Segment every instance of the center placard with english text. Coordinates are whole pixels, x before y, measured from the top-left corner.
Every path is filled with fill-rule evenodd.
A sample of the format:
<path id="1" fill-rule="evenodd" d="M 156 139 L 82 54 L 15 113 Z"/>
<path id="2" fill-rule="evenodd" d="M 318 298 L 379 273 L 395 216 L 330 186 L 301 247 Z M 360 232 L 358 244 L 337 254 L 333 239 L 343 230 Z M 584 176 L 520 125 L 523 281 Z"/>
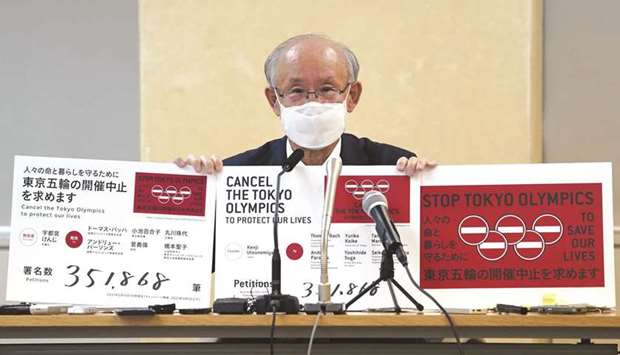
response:
<path id="1" fill-rule="evenodd" d="M 279 209 L 279 245 L 282 262 L 282 292 L 297 296 L 302 304 L 317 302 L 320 273 L 321 218 L 325 184 L 325 170 L 321 167 L 298 166 L 293 171 L 282 176 L 279 206 L 275 204 L 276 180 L 280 167 L 226 167 L 218 177 L 216 264 L 215 290 L 216 298 L 229 297 L 253 297 L 270 292 L 271 272 L 271 259 L 273 248 L 273 221 L 275 209 Z M 397 225 L 406 250 L 414 246 L 414 231 L 412 227 L 413 179 L 399 172 L 392 166 L 345 166 L 338 181 L 329 242 L 329 275 L 333 302 L 345 303 L 378 278 L 383 247 L 376 233 L 374 224 L 362 209 L 362 199 L 366 191 L 379 190 L 387 197 L 391 217 Z M 353 305 L 352 309 L 391 307 L 393 303 L 386 283 L 381 283 Z M 395 279 L 408 290 L 413 289 L 400 267 L 396 264 Z M 404 296 L 397 294 L 401 307 L 413 307 Z"/>

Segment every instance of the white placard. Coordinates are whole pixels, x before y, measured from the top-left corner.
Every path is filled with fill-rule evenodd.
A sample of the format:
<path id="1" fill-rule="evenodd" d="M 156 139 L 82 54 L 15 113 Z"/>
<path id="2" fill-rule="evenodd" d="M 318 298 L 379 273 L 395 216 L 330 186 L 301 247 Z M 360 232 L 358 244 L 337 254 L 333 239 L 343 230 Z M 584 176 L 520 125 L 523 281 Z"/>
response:
<path id="1" fill-rule="evenodd" d="M 14 170 L 10 250 L 8 274 L 7 299 L 15 301 L 126 306 L 142 306 L 166 303 L 176 303 L 178 307 L 204 307 L 210 304 L 210 287 L 215 206 L 215 177 L 195 174 L 191 168 L 180 169 L 169 163 L 150 163 L 16 156 Z"/>
<path id="2" fill-rule="evenodd" d="M 276 177 L 280 167 L 226 167 L 218 177 L 218 198 L 215 289 L 217 297 L 253 297 L 270 292 L 271 270 L 271 257 L 273 249 L 273 219 L 275 204 Z M 334 217 L 329 245 L 329 273 L 334 302 L 345 303 L 359 293 L 362 288 L 378 278 L 382 247 L 370 218 L 361 211 L 361 199 L 364 191 L 378 189 L 385 193 L 389 202 L 398 196 L 400 209 L 390 211 L 405 214 L 396 218 L 401 236 L 406 247 L 414 241 L 414 231 L 409 225 L 413 190 L 410 178 L 397 171 L 393 166 L 370 166 L 360 167 L 344 166 L 337 190 Z M 297 296 L 302 304 L 318 302 L 317 290 L 320 273 L 320 230 L 325 174 L 323 168 L 300 166 L 282 177 L 279 235 L 279 245 L 282 262 L 282 292 Z M 377 288 L 355 303 L 351 309 L 362 309 L 393 306 L 387 285 L 384 281 Z M 396 264 L 396 278 L 408 291 L 413 289 L 400 267 Z M 414 307 L 397 290 L 398 299 L 402 307 Z M 408 223 L 398 223 L 401 218 Z"/>

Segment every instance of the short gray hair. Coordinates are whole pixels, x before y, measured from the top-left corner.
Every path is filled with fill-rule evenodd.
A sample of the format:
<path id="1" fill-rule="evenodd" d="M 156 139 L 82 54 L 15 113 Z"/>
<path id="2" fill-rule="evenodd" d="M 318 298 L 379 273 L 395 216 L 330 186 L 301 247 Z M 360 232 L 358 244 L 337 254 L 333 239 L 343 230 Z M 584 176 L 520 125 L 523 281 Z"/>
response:
<path id="1" fill-rule="evenodd" d="M 327 36 L 319 34 L 309 33 L 295 36 L 288 39 L 277 46 L 268 56 L 264 64 L 264 69 L 266 80 L 271 87 L 275 86 L 274 82 L 275 68 L 280 57 L 289 49 L 296 44 L 306 39 L 319 38 L 332 42 L 336 47 L 342 51 L 346 58 L 348 73 L 348 82 L 351 83 L 357 81 L 359 70 L 359 64 L 356 56 L 347 46 L 341 43 L 334 41 Z"/>

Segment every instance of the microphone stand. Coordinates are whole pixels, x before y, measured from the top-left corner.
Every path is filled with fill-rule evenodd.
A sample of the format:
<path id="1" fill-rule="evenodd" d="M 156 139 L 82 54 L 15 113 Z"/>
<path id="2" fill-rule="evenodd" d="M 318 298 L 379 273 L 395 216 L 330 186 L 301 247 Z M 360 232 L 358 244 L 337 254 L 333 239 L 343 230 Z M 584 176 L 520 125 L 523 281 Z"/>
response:
<path id="1" fill-rule="evenodd" d="M 394 290 L 392 285 L 396 286 L 400 292 L 408 298 L 416 307 L 419 311 L 423 311 L 424 307 L 411 296 L 394 278 L 394 264 L 393 259 L 394 253 L 384 249 L 382 255 L 379 278 L 378 278 L 365 288 L 357 295 L 347 302 L 344 309 L 349 309 L 355 302 L 372 290 L 382 281 L 387 282 L 391 297 L 394 304 L 394 312 L 399 314 L 402 310 L 397 301 Z"/>
<path id="2" fill-rule="evenodd" d="M 260 296 L 256 298 L 255 305 L 256 314 L 265 314 L 272 311 L 281 312 L 288 314 L 297 314 L 299 311 L 299 301 L 297 297 L 290 295 L 285 295 L 281 293 L 281 261 L 279 249 L 278 233 L 279 215 L 280 185 L 281 176 L 288 171 L 283 170 L 277 175 L 276 186 L 276 191 L 275 208 L 273 229 L 274 237 L 274 249 L 272 257 L 272 290 L 271 294 Z"/>
<path id="3" fill-rule="evenodd" d="M 394 258 L 395 252 L 400 248 L 394 247 L 401 244 L 398 242 L 393 244 L 388 248 L 384 243 L 384 250 L 382 251 L 382 255 L 379 278 L 374 281 L 367 287 L 361 290 L 359 294 L 354 297 L 345 305 L 345 309 L 347 309 L 362 297 L 372 290 L 376 288 L 381 281 L 385 281 L 388 285 L 391 297 L 394 304 L 394 312 L 399 314 L 402 310 L 398 303 L 393 287 L 393 285 L 415 305 L 418 311 L 424 311 L 424 306 L 415 300 L 394 278 Z M 377 232 L 381 240 L 385 240 L 385 237 L 381 237 L 387 232 L 382 228 L 377 228 Z"/>

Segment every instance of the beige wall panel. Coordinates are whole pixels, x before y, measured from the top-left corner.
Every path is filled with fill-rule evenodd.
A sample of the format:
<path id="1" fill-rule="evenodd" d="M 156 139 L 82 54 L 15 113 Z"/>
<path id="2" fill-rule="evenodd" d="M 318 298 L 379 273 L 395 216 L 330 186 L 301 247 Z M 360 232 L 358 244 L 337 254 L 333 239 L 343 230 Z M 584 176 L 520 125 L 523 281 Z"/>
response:
<path id="1" fill-rule="evenodd" d="M 446 163 L 537 162 L 541 160 L 541 67 L 541 5 L 539 1 L 509 0 L 436 0 L 348 1 L 318 0 L 299 2 L 281 0 L 259 1 L 243 0 L 201 1 L 141 0 L 140 5 L 141 69 L 141 143 L 143 160 L 166 161 L 187 153 L 215 153 L 226 156 L 251 148 L 282 135 L 278 119 L 272 113 L 263 96 L 264 86 L 263 61 L 274 46 L 293 35 L 310 32 L 321 32 L 349 45 L 357 54 L 361 63 L 360 80 L 364 86 L 361 103 L 347 121 L 347 131 L 404 147 Z"/>

